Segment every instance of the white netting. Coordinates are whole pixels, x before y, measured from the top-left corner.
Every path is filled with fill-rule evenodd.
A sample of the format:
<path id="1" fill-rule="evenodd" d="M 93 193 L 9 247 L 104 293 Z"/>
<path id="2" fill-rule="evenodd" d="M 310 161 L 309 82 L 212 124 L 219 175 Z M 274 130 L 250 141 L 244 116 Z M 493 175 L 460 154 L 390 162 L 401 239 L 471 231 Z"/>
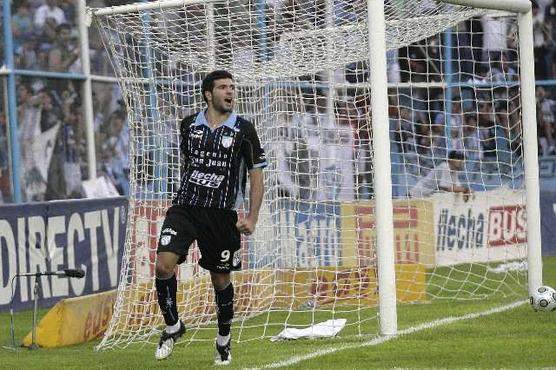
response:
<path id="1" fill-rule="evenodd" d="M 265 2 L 245 0 L 190 5 L 93 17 L 112 56 L 128 108 L 131 139 L 131 178 L 130 215 L 121 280 L 112 323 L 99 348 L 108 348 L 151 339 L 163 321 L 157 307 L 154 283 L 154 263 L 158 234 L 164 214 L 178 188 L 180 163 L 178 130 L 180 119 L 204 107 L 199 84 L 206 73 L 215 69 L 228 69 L 235 77 L 237 87 L 236 112 L 255 123 L 270 165 L 265 171 L 265 200 L 255 237 L 243 242 L 243 272 L 232 275 L 236 289 L 234 339 L 242 341 L 275 335 L 285 326 L 304 326 L 330 318 L 348 318 L 347 334 L 376 334 L 376 305 L 377 299 L 374 222 L 368 36 L 366 1 L 324 1 L 316 0 Z M 515 296 L 524 292 L 525 220 L 523 207 L 521 133 L 518 57 L 514 18 L 500 13 L 487 17 L 484 11 L 423 0 L 391 0 L 386 5 L 390 116 L 394 202 L 397 293 L 400 302 L 420 302 L 437 299 L 476 299 Z M 189 340 L 214 339 L 213 292 L 207 274 L 196 266 L 198 252 L 195 246 L 179 272 L 178 310 L 189 327 Z M 453 193 L 428 194 L 439 187 L 422 181 L 456 149 L 467 156 L 459 181 L 476 192 L 469 199 Z"/>

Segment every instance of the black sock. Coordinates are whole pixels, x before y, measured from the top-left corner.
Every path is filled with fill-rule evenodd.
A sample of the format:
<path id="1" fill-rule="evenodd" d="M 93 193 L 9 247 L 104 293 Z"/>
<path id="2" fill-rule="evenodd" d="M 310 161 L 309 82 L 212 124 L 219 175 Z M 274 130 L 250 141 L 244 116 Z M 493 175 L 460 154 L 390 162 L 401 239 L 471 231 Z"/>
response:
<path id="1" fill-rule="evenodd" d="M 215 296 L 217 307 L 217 311 L 218 327 L 219 335 L 224 336 L 229 335 L 232 321 L 234 314 L 233 304 L 234 292 L 233 286 L 231 282 L 225 289 L 221 290 L 215 290 Z"/>
<path id="2" fill-rule="evenodd" d="M 166 325 L 170 326 L 176 324 L 178 321 L 178 315 L 176 302 L 177 286 L 177 280 L 175 274 L 173 276 L 167 279 L 163 279 L 157 278 L 155 283 L 157 292 L 158 303 L 165 321 Z"/>

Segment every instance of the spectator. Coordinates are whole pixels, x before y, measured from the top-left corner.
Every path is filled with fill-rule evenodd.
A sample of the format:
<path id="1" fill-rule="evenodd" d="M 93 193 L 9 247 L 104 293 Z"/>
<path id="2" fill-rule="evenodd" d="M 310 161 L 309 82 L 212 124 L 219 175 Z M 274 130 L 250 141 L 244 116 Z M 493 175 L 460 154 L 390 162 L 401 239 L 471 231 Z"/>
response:
<path id="1" fill-rule="evenodd" d="M 13 46 L 15 51 L 16 50 L 21 47 L 25 41 L 33 37 L 34 37 L 34 33 L 32 16 L 31 11 L 26 1 L 21 1 L 19 4 L 15 5 L 15 11 L 12 17 Z"/>
<path id="2" fill-rule="evenodd" d="M 397 129 L 399 133 L 400 146 L 404 161 L 409 168 L 407 169 L 414 174 L 418 174 L 419 170 L 419 164 L 417 152 L 417 142 L 415 130 L 416 123 L 414 117 L 414 112 L 410 109 L 406 107 L 399 107 L 399 117 Z"/>
<path id="3" fill-rule="evenodd" d="M 548 78 L 548 71 L 546 58 L 547 56 L 551 33 L 550 24 L 545 22 L 545 13 L 541 11 L 537 2 L 533 0 L 532 4 L 533 26 L 533 39 L 535 63 L 535 75 L 536 79 L 544 80 Z"/>
<path id="4" fill-rule="evenodd" d="M 336 136 L 334 142 L 334 156 L 336 176 L 336 190 L 335 199 L 345 201 L 355 200 L 354 185 L 354 180 L 355 170 L 353 162 L 354 156 L 354 132 L 351 122 L 351 117 L 355 112 L 352 101 L 340 100 L 336 100 L 336 124 L 334 136 Z"/>
<path id="5" fill-rule="evenodd" d="M 426 197 L 437 191 L 441 191 L 468 194 L 470 193 L 469 187 L 462 185 L 459 180 L 459 173 L 464 167 L 464 157 L 463 153 L 455 151 L 451 151 L 448 156 L 448 160 L 443 162 L 437 166 L 423 178 L 420 179 L 410 190 L 410 195 L 413 197 Z"/>
<path id="6" fill-rule="evenodd" d="M 47 122 L 41 122 L 43 131 L 55 125 L 59 128 L 56 134 L 53 154 L 48 169 L 47 184 L 45 194 L 45 200 L 76 198 L 81 197 L 81 180 L 82 176 L 81 161 L 85 152 L 85 142 L 81 117 L 81 106 L 79 97 L 72 82 L 64 85 L 59 84 L 51 85 L 52 90 L 45 90 L 44 95 L 48 104 L 43 104 L 43 116 L 47 116 Z"/>
<path id="7" fill-rule="evenodd" d="M 505 107 L 499 109 L 496 115 L 496 122 L 497 124 L 495 128 L 496 148 L 496 153 L 497 163 L 500 173 L 503 174 L 511 175 L 513 170 L 516 159 L 513 152 L 516 147 L 514 143 L 520 143 L 520 136 L 516 129 L 518 127 L 517 122 L 513 122 L 510 118 L 511 116 Z"/>
<path id="8" fill-rule="evenodd" d="M 102 142 L 102 156 L 104 163 L 105 170 L 114 183 L 120 194 L 129 195 L 129 157 L 128 153 L 129 149 L 129 131 L 128 127 L 125 123 L 125 116 L 118 112 L 114 112 L 111 116 L 108 125 L 108 137 Z"/>
<path id="9" fill-rule="evenodd" d="M 436 165 L 443 161 L 446 157 L 447 150 L 446 133 L 445 124 L 433 124 L 431 132 L 431 157 L 434 165 Z"/>
<path id="10" fill-rule="evenodd" d="M 501 60 L 494 64 L 493 64 L 491 72 L 493 82 L 501 83 L 508 82 L 513 82 L 518 81 L 519 76 L 516 70 L 512 64 L 508 59 L 507 55 L 504 52 L 501 56 Z"/>
<path id="11" fill-rule="evenodd" d="M 354 130 L 355 139 L 354 143 L 355 147 L 355 157 L 357 170 L 356 173 L 357 194 L 358 199 L 367 199 L 371 198 L 374 192 L 374 187 L 372 161 L 372 131 L 370 105 L 370 96 L 366 95 L 356 95 L 354 102 L 355 106 L 355 116 L 352 122 L 352 126 Z"/>
<path id="12" fill-rule="evenodd" d="M 483 30 L 483 43 L 482 62 L 487 65 L 492 62 L 500 60 L 502 52 L 507 49 L 508 43 L 507 37 L 508 29 L 507 19 L 504 17 L 495 17 L 488 15 L 486 15 L 481 18 L 481 22 Z"/>
<path id="13" fill-rule="evenodd" d="M 425 122 L 419 121 L 416 125 L 416 147 L 418 156 L 419 166 L 419 171 L 421 175 L 425 175 L 434 167 L 433 154 L 433 139 L 430 122 Z"/>
<path id="14" fill-rule="evenodd" d="M 387 78 L 389 83 L 397 83 L 401 82 L 401 78 L 400 67 L 398 56 L 399 52 L 398 49 L 391 49 L 386 52 L 387 60 Z"/>
<path id="15" fill-rule="evenodd" d="M 434 36 L 429 38 L 399 49 L 399 66 L 401 69 L 400 77 L 403 82 L 429 82 L 441 80 L 441 66 L 442 60 L 440 53 L 440 46 L 441 44 L 439 36 Z"/>
<path id="16" fill-rule="evenodd" d="M 45 38 L 49 42 L 55 40 L 57 34 L 56 30 L 57 26 L 67 22 L 66 17 L 63 11 L 59 6 L 59 0 L 46 0 L 46 3 L 38 8 L 37 9 L 34 15 L 34 22 L 37 32 Z"/>
<path id="17" fill-rule="evenodd" d="M 495 115 L 491 112 L 487 103 L 481 102 L 479 105 L 478 124 L 479 134 L 483 156 L 489 158 L 496 157 L 496 136 Z"/>
<path id="18" fill-rule="evenodd" d="M 61 24 L 56 27 L 57 38 L 48 54 L 48 66 L 50 71 L 67 72 L 71 69 L 70 68 L 79 58 L 79 49 L 72 44 L 71 35 L 71 28 L 69 24 Z"/>
<path id="19" fill-rule="evenodd" d="M 282 197 L 299 198 L 300 194 L 300 189 L 296 181 L 296 171 L 303 171 L 303 163 L 306 156 L 303 149 L 306 145 L 299 131 L 299 127 L 294 123 L 299 121 L 294 109 L 297 96 L 285 94 L 285 96 L 275 97 L 279 109 L 277 114 L 273 116 L 273 123 L 270 129 L 276 130 L 275 139 L 268 143 L 270 147 L 269 153 L 274 153 L 273 157 L 276 158 L 276 163 L 271 164 L 276 167 L 276 180 L 278 188 L 278 196 Z M 301 172 L 300 176 L 305 176 Z"/>
<path id="20" fill-rule="evenodd" d="M 545 21 L 549 26 L 551 31 L 549 39 L 549 53 L 547 57 L 551 63 L 548 68 L 550 74 L 549 78 L 553 79 L 556 78 L 556 70 L 555 72 L 556 64 L 556 15 L 556 0 L 549 0 L 545 10 Z"/>
<path id="21" fill-rule="evenodd" d="M 554 137 L 555 119 L 553 111 L 555 104 L 554 100 L 547 98 L 547 93 L 543 87 L 537 87 L 536 91 L 537 103 L 537 115 L 539 136 L 540 136 L 539 142 L 541 146 L 540 149 L 541 154 L 547 153 L 550 155 L 556 155 L 556 149 Z"/>
<path id="22" fill-rule="evenodd" d="M 434 123 L 437 125 L 446 125 L 450 130 L 448 134 L 454 137 L 461 137 L 461 133 L 463 125 L 464 120 L 462 110 L 462 101 L 459 96 L 455 96 L 451 103 L 451 111 L 449 115 L 443 111 L 438 112 L 435 118 Z"/>
<path id="23" fill-rule="evenodd" d="M 454 138 L 452 142 L 452 147 L 454 150 L 462 152 L 466 160 L 466 173 L 474 172 L 480 168 L 480 162 L 483 156 L 479 129 L 476 114 L 474 113 L 469 113 L 465 115 L 465 123 L 463 127 L 462 136 L 458 138 Z"/>
<path id="24" fill-rule="evenodd" d="M 59 4 L 59 8 L 63 11 L 65 18 L 67 22 L 74 23 L 74 21 L 76 17 L 75 0 L 60 0 Z"/>
<path id="25" fill-rule="evenodd" d="M 15 63 L 16 67 L 23 69 L 29 69 L 31 70 L 40 68 L 39 54 L 37 51 L 37 45 L 36 38 L 32 37 L 25 40 L 22 45 L 15 49 Z"/>

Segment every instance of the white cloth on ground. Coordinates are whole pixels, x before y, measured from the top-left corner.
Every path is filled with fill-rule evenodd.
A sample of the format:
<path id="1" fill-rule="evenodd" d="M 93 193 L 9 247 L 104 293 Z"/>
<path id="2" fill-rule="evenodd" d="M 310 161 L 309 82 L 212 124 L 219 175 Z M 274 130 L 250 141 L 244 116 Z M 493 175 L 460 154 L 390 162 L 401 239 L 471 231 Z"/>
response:
<path id="1" fill-rule="evenodd" d="M 337 319 L 333 320 L 328 320 L 302 329 L 294 328 L 287 328 L 285 329 L 277 335 L 270 339 L 273 341 L 289 339 L 312 338 L 327 338 L 336 336 L 344 327 L 347 321 L 346 319 Z"/>

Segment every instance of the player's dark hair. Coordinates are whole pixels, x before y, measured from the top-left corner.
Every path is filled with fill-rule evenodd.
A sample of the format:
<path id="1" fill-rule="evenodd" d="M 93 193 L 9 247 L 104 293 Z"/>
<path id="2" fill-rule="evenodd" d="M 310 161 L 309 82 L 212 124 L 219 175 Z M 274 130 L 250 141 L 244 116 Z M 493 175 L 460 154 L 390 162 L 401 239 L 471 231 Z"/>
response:
<path id="1" fill-rule="evenodd" d="M 215 81 L 221 79 L 234 79 L 231 73 L 227 71 L 223 70 L 215 70 L 207 75 L 202 82 L 202 95 L 205 102 L 208 102 L 205 94 L 205 90 L 210 92 L 214 89 Z"/>
<path id="2" fill-rule="evenodd" d="M 458 160 L 464 160 L 465 157 L 463 153 L 458 151 L 450 151 L 448 155 L 448 159 L 453 160 L 453 159 Z"/>

